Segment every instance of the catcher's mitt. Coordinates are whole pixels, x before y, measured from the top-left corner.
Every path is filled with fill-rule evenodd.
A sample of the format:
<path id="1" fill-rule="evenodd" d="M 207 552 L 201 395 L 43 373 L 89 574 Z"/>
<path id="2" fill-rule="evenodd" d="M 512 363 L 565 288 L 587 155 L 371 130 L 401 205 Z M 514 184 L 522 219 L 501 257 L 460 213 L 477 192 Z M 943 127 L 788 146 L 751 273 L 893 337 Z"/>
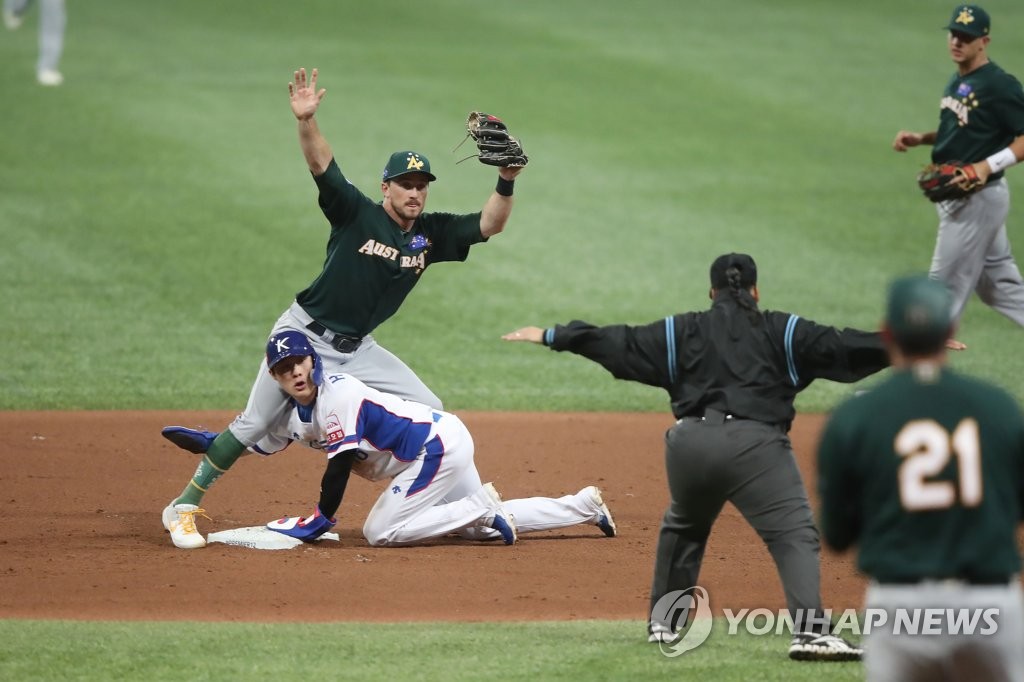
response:
<path id="1" fill-rule="evenodd" d="M 984 185 L 978 177 L 972 164 L 967 164 L 957 161 L 951 161 L 939 164 L 932 163 L 927 166 L 918 174 L 917 179 L 918 184 L 927 199 L 933 202 L 939 202 L 964 198 L 980 189 Z"/>
<path id="2" fill-rule="evenodd" d="M 506 124 L 496 116 L 481 112 L 472 112 L 469 116 L 466 123 L 467 137 L 473 139 L 479 151 L 478 158 L 480 162 L 489 165 L 503 167 L 522 167 L 527 165 L 528 159 L 519 141 L 510 135 Z"/>

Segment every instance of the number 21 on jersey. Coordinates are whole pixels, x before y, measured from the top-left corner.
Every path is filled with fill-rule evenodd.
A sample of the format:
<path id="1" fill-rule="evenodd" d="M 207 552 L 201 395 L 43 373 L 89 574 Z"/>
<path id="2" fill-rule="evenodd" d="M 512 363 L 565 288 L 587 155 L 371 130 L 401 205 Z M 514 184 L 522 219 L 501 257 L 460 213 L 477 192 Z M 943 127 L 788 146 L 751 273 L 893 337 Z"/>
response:
<path id="1" fill-rule="evenodd" d="M 958 502 L 964 507 L 977 507 L 982 499 L 981 453 L 977 421 L 971 417 L 959 422 L 952 435 L 934 420 L 916 420 L 907 423 L 896 436 L 894 445 L 896 453 L 903 457 L 898 474 L 901 504 L 907 511 L 922 511 L 948 509 Z M 957 482 L 934 479 L 945 467 L 954 455 L 957 461 Z"/>

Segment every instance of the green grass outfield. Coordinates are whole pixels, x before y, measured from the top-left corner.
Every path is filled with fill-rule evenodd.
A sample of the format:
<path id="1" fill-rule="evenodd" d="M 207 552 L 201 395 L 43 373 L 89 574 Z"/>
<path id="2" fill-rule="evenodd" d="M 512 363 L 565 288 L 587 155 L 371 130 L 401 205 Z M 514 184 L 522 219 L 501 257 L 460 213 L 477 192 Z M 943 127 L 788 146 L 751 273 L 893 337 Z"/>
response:
<path id="1" fill-rule="evenodd" d="M 751 252 L 760 265 L 763 304 L 825 323 L 875 328 L 881 316 L 885 285 L 895 275 L 928 269 L 937 219 L 913 181 L 928 152 L 897 155 L 889 147 L 897 129 L 934 127 L 941 88 L 952 70 L 942 29 L 951 9 L 947 2 L 674 1 L 518 0 L 501 8 L 453 0 L 387 4 L 327 1 L 223 3 L 108 1 L 70 4 L 62 88 L 44 89 L 33 83 L 37 13 L 18 32 L 0 32 L 0 81 L 4 94 L 0 162 L 0 409 L 234 408 L 243 406 L 270 327 L 292 298 L 319 272 L 328 231 L 297 144 L 285 87 L 294 68 L 318 66 L 327 92 L 319 122 L 349 178 L 371 196 L 378 196 L 380 170 L 392 150 L 411 146 L 428 155 L 438 176 L 428 209 L 476 211 L 493 188 L 495 171 L 453 153 L 470 109 L 494 111 L 509 121 L 533 160 L 517 185 L 517 206 L 506 233 L 475 249 L 466 264 L 432 267 L 400 312 L 377 331 L 378 340 L 409 363 L 452 409 L 665 410 L 664 392 L 618 381 L 585 360 L 498 340 L 517 326 L 584 319 L 597 323 L 646 323 L 679 311 L 707 307 L 707 268 L 715 256 L 733 249 Z M 976 301 L 970 305 L 961 336 L 972 348 L 954 363 L 1021 392 L 1020 328 Z M 1002 0 L 989 3 L 994 20 L 992 55 L 1009 69 L 1024 74 L 1024 44 L 1012 38 L 1024 24 L 1024 4 Z M 824 410 L 855 389 L 822 383 L 801 396 L 800 409 Z M 1024 249 L 1024 198 L 1014 203 L 1009 232 Z M 1016 190 L 1023 176 L 1014 168 L 1008 176 Z"/>
<path id="2" fill-rule="evenodd" d="M 859 663 L 792 662 L 787 659 L 788 635 L 727 635 L 724 619 L 717 619 L 711 637 L 699 647 L 671 659 L 662 655 L 657 644 L 647 644 L 640 621 L 594 621 L 518 623 L 408 623 L 404 624 L 322 623 L 302 625 L 162 623 L 98 623 L 88 627 L 64 621 L 0 622 L 0 678 L 7 680 L 135 680 L 158 681 L 202 680 L 435 680 L 477 682 L 484 680 L 674 680 L 699 679 L 732 682 L 767 680 L 802 682 L 863 680 L 863 669 Z M 19 649 L 33 651 L 31 659 L 18 653 Z"/>
<path id="3" fill-rule="evenodd" d="M 440 180 L 431 188 L 430 210 L 476 211 L 493 187 L 495 172 L 452 152 L 469 110 L 488 110 L 507 119 L 533 159 L 517 185 L 517 205 L 508 232 L 475 249 L 467 264 L 432 267 L 398 315 L 377 331 L 376 338 L 410 364 L 452 409 L 665 410 L 665 396 L 652 388 L 616 382 L 589 361 L 498 341 L 511 328 L 583 318 L 596 323 L 643 323 L 706 305 L 708 264 L 723 251 L 748 251 L 760 263 L 763 304 L 830 324 L 873 328 L 880 319 L 885 286 L 893 276 L 928 269 L 937 219 L 912 180 L 928 153 L 894 154 L 889 145 L 898 128 L 934 128 L 942 85 L 952 71 L 941 30 L 953 3 L 941 1 L 681 0 L 521 0 L 496 6 L 458 1 L 373 3 L 349 1 L 239 2 L 105 0 L 70 3 L 62 88 L 44 90 L 33 82 L 38 7 L 18 32 L 0 31 L 0 409 L 229 409 L 243 407 L 269 328 L 294 295 L 319 272 L 327 233 L 298 145 L 285 90 L 293 68 L 319 66 L 328 92 L 318 120 L 349 178 L 373 197 L 389 152 L 410 146 L 428 155 Z M 714 679 L 839 679 L 860 674 L 858 666 L 804 666 L 782 661 L 778 643 L 713 643 L 671 662 L 639 643 L 637 623 L 436 626 L 107 624 L 0 622 L 0 678 L 13 679 L 241 678 L 438 677 L 653 679 L 711 669 Z M 971 346 L 952 363 L 1022 394 L 1021 329 L 974 300 L 958 336 Z M 984 3 L 994 17 L 991 55 L 1012 72 L 1024 75 L 1024 4 L 1002 0 Z M 827 410 L 855 388 L 822 383 L 800 396 L 800 410 Z M 1013 168 L 1010 237 L 1024 250 L 1023 172 Z"/>

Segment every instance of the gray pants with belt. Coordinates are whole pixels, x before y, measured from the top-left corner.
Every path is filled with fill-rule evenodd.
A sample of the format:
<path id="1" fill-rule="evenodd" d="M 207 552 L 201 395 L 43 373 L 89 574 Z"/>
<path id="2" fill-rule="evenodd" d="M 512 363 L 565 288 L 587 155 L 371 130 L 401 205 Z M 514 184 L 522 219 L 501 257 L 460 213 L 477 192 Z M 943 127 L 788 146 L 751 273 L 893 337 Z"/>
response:
<path id="1" fill-rule="evenodd" d="M 784 589 L 787 606 L 795 622 L 795 631 L 821 630 L 822 624 L 804 621 L 799 615 L 813 612 L 821 617 L 819 541 L 807 495 L 786 433 L 779 428 L 755 421 L 727 419 L 722 414 L 709 411 L 705 419 L 683 418 L 666 433 L 666 466 L 671 502 L 661 524 L 650 603 L 652 611 L 662 595 L 696 585 L 711 528 L 726 501 L 732 502 L 765 542 L 775 562 Z"/>
<path id="2" fill-rule="evenodd" d="M 867 592 L 866 608 L 886 613 L 884 622 L 864 634 L 866 680 L 873 682 L 931 682 L 937 680 L 985 680 L 989 682 L 1024 682 L 1024 600 L 1018 576 L 1014 576 L 1012 581 L 1004 585 L 979 586 L 950 581 L 924 581 L 915 585 L 882 585 L 873 581 Z M 906 609 L 909 613 L 935 611 L 954 615 L 930 621 L 931 630 L 907 631 L 907 625 L 896 631 L 897 609 Z M 975 614 L 994 609 L 995 631 L 986 631 L 987 622 Z M 951 620 L 963 616 L 962 627 L 951 627 Z M 963 623 L 977 623 L 977 630 Z"/>
<path id="3" fill-rule="evenodd" d="M 420 402 L 436 409 L 442 409 L 441 401 L 404 362 L 381 346 L 369 335 L 364 337 L 356 350 L 350 353 L 339 352 L 324 339 L 313 334 L 306 326 L 313 320 L 296 301 L 277 319 L 270 336 L 289 329 L 305 334 L 322 361 L 325 373 L 347 373 L 376 389 L 409 400 Z M 289 407 L 288 397 L 269 373 L 264 356 L 251 390 L 246 408 L 228 427 L 236 439 L 242 444 L 265 453 L 273 452 L 281 447 L 277 439 L 268 436 L 269 429 Z"/>

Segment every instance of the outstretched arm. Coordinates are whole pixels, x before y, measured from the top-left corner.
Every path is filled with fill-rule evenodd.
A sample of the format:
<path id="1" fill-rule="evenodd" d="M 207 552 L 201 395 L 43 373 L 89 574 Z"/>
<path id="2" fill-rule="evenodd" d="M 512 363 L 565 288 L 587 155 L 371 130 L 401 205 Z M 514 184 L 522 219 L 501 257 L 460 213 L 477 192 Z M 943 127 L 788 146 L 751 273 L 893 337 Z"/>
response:
<path id="1" fill-rule="evenodd" d="M 313 68 L 311 78 L 307 81 L 306 69 L 302 68 L 294 73 L 294 80 L 288 84 L 291 108 L 297 120 L 300 146 L 311 172 L 316 176 L 323 174 L 333 157 L 330 146 L 320 132 L 315 118 L 315 114 L 327 90 L 323 89 L 317 90 L 318 69 Z"/>
<path id="2" fill-rule="evenodd" d="M 931 131 L 923 133 L 901 130 L 897 134 L 892 144 L 893 149 L 898 152 L 906 152 L 909 148 L 921 145 L 933 145 L 936 138 L 936 131 Z"/>
<path id="3" fill-rule="evenodd" d="M 506 334 L 501 337 L 504 340 L 516 342 L 530 342 L 538 344 L 542 343 L 544 329 L 534 326 L 528 326 Z"/>
<path id="4" fill-rule="evenodd" d="M 513 200 L 511 193 L 511 187 L 508 183 L 514 182 L 515 178 L 524 169 L 521 167 L 500 167 L 499 172 L 499 184 L 505 184 L 507 196 L 502 194 L 496 189 L 489 197 L 482 210 L 480 221 L 482 237 L 487 238 L 499 233 L 503 230 L 512 210 Z"/>
<path id="5" fill-rule="evenodd" d="M 596 362 L 617 378 L 669 389 L 676 379 L 678 370 L 676 355 L 675 318 L 667 318 L 644 326 L 612 325 L 599 327 L 577 320 L 545 330 L 535 326 L 523 327 L 502 336 L 503 341 L 528 342 L 545 345 L 556 351 L 568 351 Z"/>

